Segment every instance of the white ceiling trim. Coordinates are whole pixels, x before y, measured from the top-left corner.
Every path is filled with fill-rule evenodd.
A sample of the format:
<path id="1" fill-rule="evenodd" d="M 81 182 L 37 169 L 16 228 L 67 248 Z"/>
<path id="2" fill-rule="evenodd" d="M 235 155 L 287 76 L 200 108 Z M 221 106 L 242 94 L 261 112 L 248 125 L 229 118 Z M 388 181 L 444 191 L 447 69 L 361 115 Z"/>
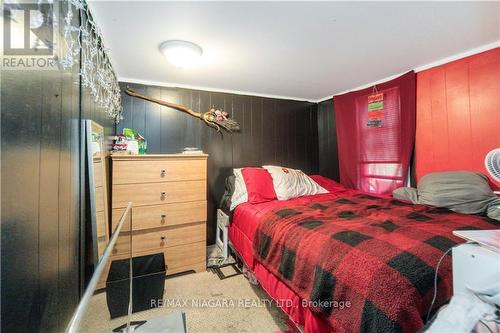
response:
<path id="1" fill-rule="evenodd" d="M 415 72 L 419 72 L 451 62 L 460 59 L 499 47 L 500 47 L 500 40 L 475 48 L 447 57 L 421 66 L 419 66 L 413 69 Z M 406 71 L 372 82 L 329 96 L 322 98 L 317 100 L 316 103 L 319 103 L 333 98 L 333 97 L 354 91 L 361 90 L 370 87 L 374 85 L 380 84 L 398 77 L 411 70 L 410 68 Z"/>
<path id="2" fill-rule="evenodd" d="M 500 40 L 472 49 L 468 50 L 452 56 L 421 66 L 414 68 L 415 72 L 419 72 L 430 68 L 439 66 L 444 64 L 450 62 L 470 56 L 476 54 L 496 48 L 500 46 Z"/>
<path id="3" fill-rule="evenodd" d="M 197 90 L 211 92 L 229 93 L 230 94 L 244 95 L 260 97 L 280 99 L 302 101 L 315 103 L 319 102 L 316 100 L 310 100 L 302 98 L 287 96 L 257 93 L 253 92 L 216 88 L 174 83 L 158 81 L 147 80 L 131 78 L 123 77 L 119 77 L 118 80 L 119 82 L 140 84 L 145 85 L 164 87 L 173 88 L 179 88 Z"/>

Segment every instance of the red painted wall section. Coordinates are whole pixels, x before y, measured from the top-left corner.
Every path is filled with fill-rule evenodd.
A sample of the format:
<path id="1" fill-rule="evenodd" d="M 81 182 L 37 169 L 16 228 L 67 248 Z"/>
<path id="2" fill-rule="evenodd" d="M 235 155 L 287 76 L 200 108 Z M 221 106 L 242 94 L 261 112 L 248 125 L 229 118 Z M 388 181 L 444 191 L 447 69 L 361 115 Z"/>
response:
<path id="1" fill-rule="evenodd" d="M 416 175 L 418 180 L 427 173 L 438 171 L 463 170 L 477 171 L 487 175 L 484 165 L 484 157 L 491 149 L 500 147 L 500 47 L 488 51 L 452 62 L 417 73 L 417 93 L 416 156 Z M 500 189 L 500 183 L 492 181 L 492 188 Z"/>

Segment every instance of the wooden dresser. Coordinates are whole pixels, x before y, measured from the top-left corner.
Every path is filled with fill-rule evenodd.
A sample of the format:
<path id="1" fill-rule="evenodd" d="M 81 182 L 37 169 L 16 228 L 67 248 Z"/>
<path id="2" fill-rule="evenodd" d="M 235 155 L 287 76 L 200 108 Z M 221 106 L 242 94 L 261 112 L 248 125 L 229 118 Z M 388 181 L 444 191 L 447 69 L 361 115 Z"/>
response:
<path id="1" fill-rule="evenodd" d="M 138 256 L 163 252 L 168 269 L 167 275 L 192 270 L 198 272 L 206 270 L 206 225 L 207 203 L 206 199 L 207 155 L 166 154 L 158 155 L 111 155 L 112 182 L 111 201 L 111 227 L 113 232 L 128 202 L 132 202 L 132 256 Z M 129 240 L 130 224 L 126 224 L 113 250 L 111 260 L 126 258 L 130 251 Z M 108 272 L 105 272 L 102 282 L 104 282 Z"/>

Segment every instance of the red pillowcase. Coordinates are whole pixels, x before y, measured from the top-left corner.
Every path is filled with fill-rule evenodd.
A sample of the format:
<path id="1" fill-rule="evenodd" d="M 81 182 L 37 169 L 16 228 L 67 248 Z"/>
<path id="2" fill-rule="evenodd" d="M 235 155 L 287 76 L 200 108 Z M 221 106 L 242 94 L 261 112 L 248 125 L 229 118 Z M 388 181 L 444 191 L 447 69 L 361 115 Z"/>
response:
<path id="1" fill-rule="evenodd" d="M 265 202 L 277 199 L 273 184 L 273 180 L 270 174 L 267 170 L 263 168 L 253 167 L 245 168 L 241 170 L 244 181 L 247 189 L 248 197 L 248 202 L 252 203 L 258 203 Z"/>

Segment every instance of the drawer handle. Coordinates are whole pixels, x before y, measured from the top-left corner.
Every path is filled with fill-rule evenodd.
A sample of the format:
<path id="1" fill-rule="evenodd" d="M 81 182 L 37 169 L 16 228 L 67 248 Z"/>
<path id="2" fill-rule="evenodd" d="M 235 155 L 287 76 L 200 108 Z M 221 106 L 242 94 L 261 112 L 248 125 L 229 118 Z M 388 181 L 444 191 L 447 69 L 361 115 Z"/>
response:
<path id="1" fill-rule="evenodd" d="M 164 245 L 166 241 L 166 237 L 165 236 L 161 236 L 161 244 L 159 245 L 163 246 Z"/>
<path id="2" fill-rule="evenodd" d="M 161 200 L 165 200 L 166 196 L 166 192 L 161 192 L 160 194 L 160 198 Z"/>
<path id="3" fill-rule="evenodd" d="M 167 215 L 163 214 L 161 216 L 161 224 L 165 224 L 166 220 L 166 216 Z"/>
<path id="4" fill-rule="evenodd" d="M 166 171 L 167 170 L 163 169 L 160 171 L 160 175 L 161 177 L 165 177 L 166 173 Z"/>

